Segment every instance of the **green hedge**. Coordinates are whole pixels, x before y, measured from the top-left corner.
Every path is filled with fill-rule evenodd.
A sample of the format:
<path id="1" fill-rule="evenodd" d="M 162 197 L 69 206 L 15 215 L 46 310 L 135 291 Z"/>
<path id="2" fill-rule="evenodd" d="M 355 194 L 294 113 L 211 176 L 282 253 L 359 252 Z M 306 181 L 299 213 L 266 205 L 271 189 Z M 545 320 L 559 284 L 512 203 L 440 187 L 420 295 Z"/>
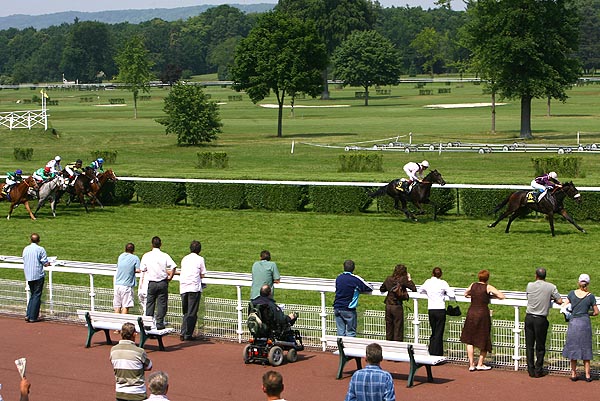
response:
<path id="1" fill-rule="evenodd" d="M 104 150 L 96 150 L 91 152 L 90 153 L 90 154 L 93 160 L 95 160 L 99 158 L 103 158 L 105 163 L 113 164 L 116 163 L 118 151 Z"/>
<path id="2" fill-rule="evenodd" d="M 189 200 L 192 205 L 211 209 L 218 209 L 222 208 L 229 209 L 241 209 L 246 207 L 245 188 L 245 184 L 221 184 L 187 183 L 186 188 Z"/>
<path id="3" fill-rule="evenodd" d="M 135 192 L 142 203 L 152 205 L 173 205 L 186 198 L 185 183 L 159 182 L 135 182 Z"/>
<path id="4" fill-rule="evenodd" d="M 499 204 L 509 195 L 513 192 L 513 190 L 479 189 L 462 189 L 459 193 L 460 212 L 465 215 L 471 217 L 484 217 L 489 218 L 497 204 Z"/>
<path id="5" fill-rule="evenodd" d="M 534 167 L 536 176 L 538 176 L 553 171 L 557 172 L 559 176 L 576 177 L 584 177 L 583 172 L 581 168 L 582 158 L 578 157 L 564 156 L 563 157 L 557 156 L 551 157 L 537 157 L 531 159 Z"/>
<path id="6" fill-rule="evenodd" d="M 332 213 L 352 213 L 366 210 L 372 202 L 372 198 L 368 196 L 368 189 L 363 187 L 343 186 L 313 186 L 309 188 L 309 196 L 313 206 L 313 210 L 317 212 Z"/>
<path id="7" fill-rule="evenodd" d="M 565 200 L 564 205 L 566 209 L 576 222 L 585 220 L 600 221 L 600 193 L 592 192 L 581 193 L 581 203 L 577 203 L 569 198 Z M 562 217 L 556 216 L 555 220 L 560 221 L 565 221 Z"/>
<path id="8" fill-rule="evenodd" d="M 378 172 L 383 172 L 383 155 L 378 153 L 369 153 L 365 154 L 357 153 L 350 153 L 348 154 L 343 154 L 338 157 L 339 166 L 338 171 L 341 172 L 369 172 L 373 171 Z"/>
<path id="9" fill-rule="evenodd" d="M 285 185 L 247 184 L 245 188 L 248 207 L 255 209 L 260 209 L 284 211 L 302 211 L 309 201 L 307 186 Z"/>
<path id="10" fill-rule="evenodd" d="M 456 206 L 456 190 L 448 188 L 431 188 L 430 200 L 437 206 L 437 215 L 445 214 Z M 394 209 L 394 200 L 390 196 L 386 195 L 377 198 L 377 205 L 378 211 L 385 213 L 404 213 L 400 210 Z M 413 211 L 417 209 L 408 201 L 408 208 Z M 432 206 L 427 204 L 423 206 L 426 211 L 430 210 Z M 378 188 L 373 189 L 377 190 Z M 400 203 L 399 207 L 401 207 Z"/>
<path id="11" fill-rule="evenodd" d="M 13 152 L 15 160 L 24 161 L 29 161 L 32 159 L 33 153 L 33 148 L 14 148 L 14 152 Z"/>
<path id="12" fill-rule="evenodd" d="M 100 193 L 100 200 L 103 205 L 112 205 L 129 204 L 134 195 L 135 191 L 135 184 L 131 181 L 122 181 L 120 180 L 115 182 L 108 181 L 104 184 Z"/>

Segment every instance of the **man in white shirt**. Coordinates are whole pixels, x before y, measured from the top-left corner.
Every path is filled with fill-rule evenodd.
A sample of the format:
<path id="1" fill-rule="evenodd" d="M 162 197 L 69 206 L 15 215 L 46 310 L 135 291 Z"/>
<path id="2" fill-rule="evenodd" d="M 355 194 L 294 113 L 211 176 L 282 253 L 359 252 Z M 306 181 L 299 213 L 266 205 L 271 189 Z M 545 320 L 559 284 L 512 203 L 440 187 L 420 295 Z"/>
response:
<path id="1" fill-rule="evenodd" d="M 141 269 L 144 273 L 144 278 L 148 283 L 148 287 L 146 305 L 146 315 L 155 317 L 156 328 L 160 330 L 165 328 L 164 318 L 166 316 L 168 304 L 168 286 L 169 282 L 173 277 L 177 265 L 167 253 L 162 252 L 160 248 L 162 244 L 161 239 L 156 236 L 152 238 L 152 250 L 144 254 L 141 261 Z M 156 317 L 155 314 L 155 305 L 157 310 Z"/>
<path id="2" fill-rule="evenodd" d="M 432 272 L 432 277 L 426 280 L 424 284 L 419 289 L 419 293 L 427 294 L 428 300 L 428 313 L 429 321 L 432 332 L 430 337 L 429 352 L 432 355 L 443 356 L 444 352 L 443 347 L 443 340 L 446 318 L 446 313 L 445 296 L 451 298 L 455 298 L 454 290 L 450 287 L 446 281 L 441 279 L 442 271 L 440 267 L 435 267 Z"/>
<path id="3" fill-rule="evenodd" d="M 180 290 L 182 305 L 183 315 L 180 339 L 183 341 L 192 341 L 196 339 L 193 335 L 196 326 L 198 310 L 202 292 L 202 280 L 206 273 L 205 261 L 203 257 L 199 255 L 201 248 L 201 243 L 195 239 L 190 245 L 190 253 L 182 259 L 180 269 Z"/>

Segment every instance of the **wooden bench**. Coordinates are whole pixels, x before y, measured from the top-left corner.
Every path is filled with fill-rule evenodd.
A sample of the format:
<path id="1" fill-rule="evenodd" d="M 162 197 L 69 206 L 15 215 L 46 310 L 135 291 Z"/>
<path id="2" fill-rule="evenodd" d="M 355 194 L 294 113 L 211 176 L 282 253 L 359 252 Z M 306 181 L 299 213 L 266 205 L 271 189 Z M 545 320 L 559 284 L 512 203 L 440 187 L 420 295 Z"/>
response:
<path id="1" fill-rule="evenodd" d="M 339 355 L 339 366 L 336 378 L 341 379 L 344 367 L 349 360 L 356 359 L 357 369 L 362 369 L 361 358 L 366 357 L 366 346 L 372 343 L 378 343 L 382 348 L 384 360 L 410 363 L 410 369 L 407 383 L 407 387 L 412 387 L 414 383 L 414 377 L 417 371 L 420 367 L 425 366 L 427 371 L 427 382 L 433 382 L 433 377 L 431 367 L 441 365 L 447 362 L 447 358 L 443 356 L 433 356 L 429 354 L 427 345 L 401 342 L 350 337 L 325 336 L 326 346 L 330 348 L 337 348 L 334 354 Z"/>
<path id="2" fill-rule="evenodd" d="M 176 331 L 172 328 L 167 328 L 159 330 L 154 327 L 152 316 L 146 316 L 127 314 L 121 314 L 105 312 L 78 310 L 77 313 L 80 320 L 85 321 L 88 329 L 88 334 L 86 344 L 86 348 L 90 348 L 92 336 L 99 331 L 104 331 L 107 344 L 112 345 L 113 343 L 110 336 L 110 331 L 119 330 L 122 328 L 123 324 L 129 322 L 135 325 L 136 332 L 140 333 L 139 347 L 143 348 L 148 339 L 157 339 L 160 352 L 165 350 L 162 337 Z"/>

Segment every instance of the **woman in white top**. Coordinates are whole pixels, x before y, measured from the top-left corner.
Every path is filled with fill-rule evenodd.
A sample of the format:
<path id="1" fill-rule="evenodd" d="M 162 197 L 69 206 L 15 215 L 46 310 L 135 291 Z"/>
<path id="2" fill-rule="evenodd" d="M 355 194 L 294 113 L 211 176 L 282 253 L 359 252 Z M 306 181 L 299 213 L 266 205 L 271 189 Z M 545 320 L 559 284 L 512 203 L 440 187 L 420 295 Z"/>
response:
<path id="1" fill-rule="evenodd" d="M 446 318 L 446 313 L 445 296 L 455 298 L 454 290 L 450 287 L 446 281 L 441 279 L 442 275 L 442 271 L 440 267 L 435 267 L 432 272 L 432 277 L 426 280 L 419 290 L 419 293 L 423 293 L 427 295 L 428 299 L 428 311 L 429 321 L 432 332 L 430 337 L 429 352 L 432 355 L 444 356 L 443 340 Z"/>

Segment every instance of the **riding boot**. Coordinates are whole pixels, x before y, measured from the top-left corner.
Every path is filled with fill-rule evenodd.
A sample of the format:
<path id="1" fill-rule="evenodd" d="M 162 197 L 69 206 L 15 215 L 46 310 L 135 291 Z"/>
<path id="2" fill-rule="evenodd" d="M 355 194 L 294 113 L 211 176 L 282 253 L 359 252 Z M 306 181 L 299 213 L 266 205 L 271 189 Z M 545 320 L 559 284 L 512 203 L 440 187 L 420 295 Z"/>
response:
<path id="1" fill-rule="evenodd" d="M 543 190 L 539 196 L 538 196 L 537 200 L 538 204 L 543 198 L 546 194 L 547 192 L 545 189 L 544 192 Z"/>
<path id="2" fill-rule="evenodd" d="M 403 181 L 402 186 L 402 190 L 407 193 L 409 192 L 409 188 L 410 182 L 408 181 Z"/>

